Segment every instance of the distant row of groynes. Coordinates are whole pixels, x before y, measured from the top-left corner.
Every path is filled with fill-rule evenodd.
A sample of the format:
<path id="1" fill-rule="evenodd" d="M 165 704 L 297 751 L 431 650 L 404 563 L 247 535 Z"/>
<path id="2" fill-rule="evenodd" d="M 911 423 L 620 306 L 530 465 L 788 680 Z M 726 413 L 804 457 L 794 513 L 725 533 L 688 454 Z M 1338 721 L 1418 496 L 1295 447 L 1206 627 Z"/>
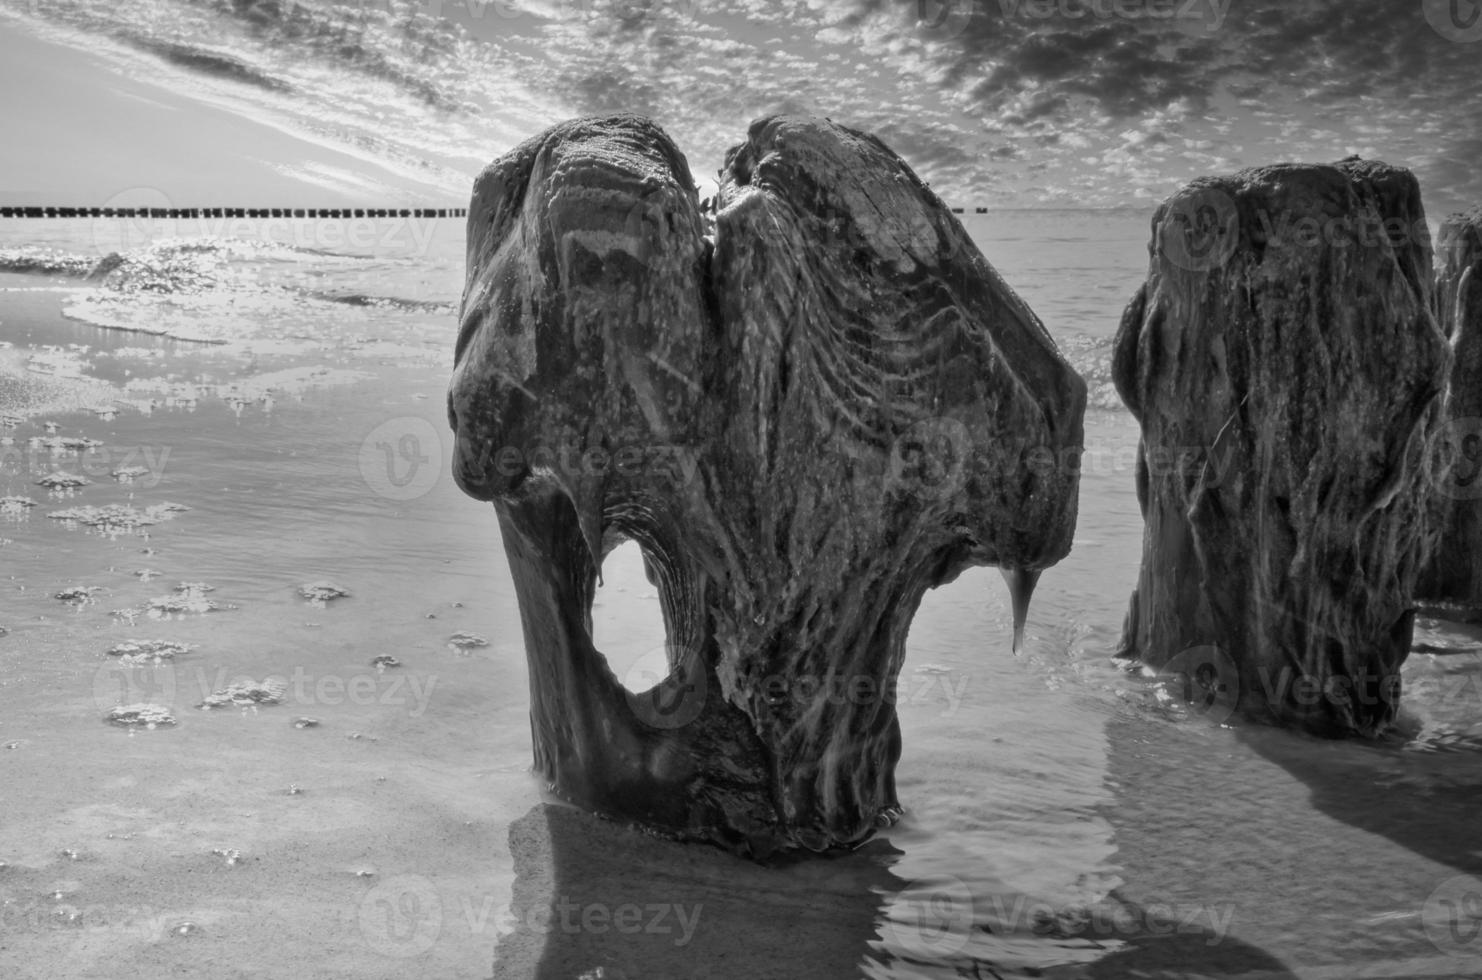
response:
<path id="1" fill-rule="evenodd" d="M 171 220 L 216 218 L 285 219 L 418 218 L 423 219 L 467 217 L 466 208 L 190 208 L 19 206 L 0 206 L 0 218 L 54 219 L 77 218 L 102 218 Z"/>
<path id="2" fill-rule="evenodd" d="M 202 218 L 309 219 L 388 218 L 461 218 L 467 215 L 467 208 L 414 208 L 410 209 L 340 208 L 175 208 L 83 207 L 42 206 L 0 206 L 0 218 L 95 218 L 198 219 Z M 964 207 L 951 207 L 952 214 L 968 213 Z M 986 214 L 990 209 L 976 206 L 972 213 Z"/>

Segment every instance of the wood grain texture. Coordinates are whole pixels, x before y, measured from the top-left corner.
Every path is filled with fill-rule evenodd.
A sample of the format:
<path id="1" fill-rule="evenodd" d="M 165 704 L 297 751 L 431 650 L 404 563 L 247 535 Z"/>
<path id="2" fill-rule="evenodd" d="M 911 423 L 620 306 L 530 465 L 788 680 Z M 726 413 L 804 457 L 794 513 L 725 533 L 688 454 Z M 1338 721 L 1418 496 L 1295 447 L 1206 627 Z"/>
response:
<path id="1" fill-rule="evenodd" d="M 1075 522 L 1085 389 L 1031 311 L 998 277 L 948 210 L 879 139 L 820 119 L 781 117 L 759 120 L 726 159 L 715 209 L 702 213 L 684 157 L 651 121 L 628 115 L 565 122 L 494 162 L 478 180 L 470 209 L 468 275 L 449 409 L 457 440 L 454 474 L 467 493 L 494 502 L 518 593 L 530 666 L 535 763 L 561 795 L 597 811 L 758 856 L 780 849 L 854 846 L 900 812 L 893 779 L 901 742 L 893 695 L 908 629 L 923 593 L 975 564 L 1007 568 L 1024 604 L 1035 574 L 1068 553 Z M 652 695 L 629 695 L 591 643 L 590 604 L 603 555 L 630 538 L 640 545 L 663 608 L 673 675 Z"/>
<path id="2" fill-rule="evenodd" d="M 1419 596 L 1463 608 L 1470 619 L 1482 608 L 1482 205 L 1446 218 L 1438 234 L 1435 303 L 1436 317 L 1450 341 L 1453 358 L 1446 393 L 1442 427 L 1432 439 L 1431 465 L 1441 516 L 1441 532 L 1434 556 L 1423 574 Z"/>
<path id="3" fill-rule="evenodd" d="M 1335 165 L 1280 165 L 1195 181 L 1168 200 L 1154 216 L 1149 277 L 1126 310 L 1116 341 L 1113 378 L 1143 429 L 1137 485 L 1146 523 L 1142 566 L 1125 625 L 1122 652 L 1159 667 L 1201 644 L 1215 646 L 1234 663 L 1240 712 L 1330 735 L 1380 733 L 1395 718 L 1399 671 L 1410 647 L 1416 574 L 1435 536 L 1424 460 L 1448 361 L 1446 342 L 1431 313 L 1432 256 L 1417 184 L 1407 170 L 1351 159 Z"/>

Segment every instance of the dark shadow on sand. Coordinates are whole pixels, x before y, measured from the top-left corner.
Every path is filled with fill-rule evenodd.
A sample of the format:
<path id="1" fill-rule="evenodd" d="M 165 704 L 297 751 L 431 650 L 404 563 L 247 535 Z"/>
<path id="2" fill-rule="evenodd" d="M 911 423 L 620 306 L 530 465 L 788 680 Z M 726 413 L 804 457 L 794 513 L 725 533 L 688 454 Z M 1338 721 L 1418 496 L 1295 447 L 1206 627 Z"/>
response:
<path id="1" fill-rule="evenodd" d="M 1322 740 L 1294 732 L 1250 725 L 1240 731 L 1241 740 L 1266 759 L 1282 767 L 1310 789 L 1312 807 L 1331 818 L 1392 841 L 1432 861 L 1454 868 L 1457 872 L 1482 877 L 1482 830 L 1477 822 L 1482 810 L 1482 739 L 1459 740 L 1449 746 L 1419 751 L 1407 750 L 1400 738 L 1380 743 Z"/>
<path id="2" fill-rule="evenodd" d="M 515 930 L 501 938 L 495 951 L 495 978 L 551 980 L 601 976 L 602 980 L 662 980 L 670 978 L 857 980 L 881 911 L 880 893 L 902 885 L 887 869 L 900 853 L 882 840 L 850 853 L 766 868 L 707 845 L 673 843 L 562 805 L 540 804 L 510 826 L 510 846 L 516 870 L 512 902 Z"/>
<path id="3" fill-rule="evenodd" d="M 919 955 L 882 940 L 887 906 L 909 885 L 890 870 L 902 853 L 882 839 L 847 854 L 802 858 L 765 867 L 706 845 L 673 843 L 562 805 L 540 804 L 510 826 L 510 844 L 516 875 L 511 902 L 515 928 L 498 941 L 492 975 L 501 980 L 574 980 L 590 976 L 610 980 L 840 980 L 892 976 L 935 978 L 1033 976 L 1122 977 L 1182 978 L 1215 955 L 1219 966 L 1207 974 L 1282 980 L 1292 976 L 1272 957 L 1201 922 L 1175 920 L 1154 907 L 1143 908 L 1113 892 L 1102 905 L 1119 923 L 1111 933 L 1082 926 L 1067 933 L 1053 922 L 1015 922 L 1006 930 L 980 913 L 971 920 L 972 947 Z M 991 951 L 1005 941 L 1002 963 Z M 1026 956 L 1045 968 L 1022 966 Z M 942 910 L 922 908 L 929 918 Z"/>
<path id="4" fill-rule="evenodd" d="M 1083 976 L 1097 980 L 1120 980 L 1125 977 L 1143 980 L 1185 980 L 1192 977 L 1238 977 L 1242 980 L 1297 980 L 1297 976 L 1277 959 L 1261 949 L 1230 937 L 1186 908 L 1143 905 L 1130 901 L 1114 888 L 1106 901 L 1119 903 L 1127 911 L 1124 919 L 1139 926 L 1119 937 L 1123 943 L 1116 952 L 1092 963 Z"/>

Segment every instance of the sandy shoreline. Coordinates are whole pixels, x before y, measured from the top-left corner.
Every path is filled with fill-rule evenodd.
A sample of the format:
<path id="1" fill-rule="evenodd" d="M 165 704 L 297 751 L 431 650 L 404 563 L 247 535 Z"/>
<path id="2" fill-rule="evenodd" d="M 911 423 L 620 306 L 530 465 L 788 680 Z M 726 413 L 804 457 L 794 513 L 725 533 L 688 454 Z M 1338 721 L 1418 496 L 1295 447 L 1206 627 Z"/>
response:
<path id="1" fill-rule="evenodd" d="M 15 276 L 28 291 L 2 294 L 0 321 L 16 343 L 10 376 L 33 394 L 72 384 L 24 371 L 30 347 L 83 345 L 76 361 L 120 391 L 130 378 L 164 386 L 151 414 L 47 411 L 0 432 L 15 441 L 0 474 L 0 495 L 24 494 L 37 506 L 0 518 L 0 778 L 8 799 L 0 836 L 0 977 L 508 977 L 689 977 L 950 978 L 993 970 L 1005 977 L 1243 977 L 1468 976 L 1479 969 L 1474 949 L 1435 933 L 1435 895 L 1482 870 L 1471 830 L 1482 793 L 1476 766 L 1476 632 L 1423 621 L 1406 671 L 1407 699 L 1425 736 L 1409 747 L 1313 742 L 1287 733 L 1203 728 L 1168 717 L 1142 682 L 1106 660 L 1125 609 L 1141 533 L 1131 472 L 1112 464 L 1137 445 L 1126 413 L 1090 414 L 1082 519 L 1072 554 L 1044 577 L 1022 657 L 1008 652 L 1009 612 L 996 572 L 977 569 L 928 596 L 913 628 L 899 705 L 905 744 L 897 775 L 906 819 L 858 853 L 758 867 L 709 847 L 674 845 L 551 803 L 531 778 L 527 678 L 519 620 L 493 514 L 453 486 L 444 402 L 448 359 L 406 356 L 450 342 L 453 324 L 426 310 L 399 320 L 317 320 L 323 343 L 309 354 L 197 345 L 100 329 L 61 317 L 62 293 Z M 651 648 L 656 603 L 639 567 L 613 561 L 593 618 L 614 666 Z M 191 508 L 158 525 L 110 535 L 49 516 L 81 506 L 147 508 L 167 501 Z M 199 711 L 196 704 L 232 682 L 282 679 L 286 703 Z M 133 734 L 102 722 L 121 699 L 166 701 L 179 724 Z M 111 646 L 151 638 L 192 645 L 163 669 L 121 672 Z M 125 617 L 186 582 L 209 584 L 218 612 Z M 312 382 L 234 404 L 217 393 L 291 367 Z M 68 457 L 28 451 L 47 423 L 102 445 Z M 93 482 L 71 496 L 51 496 L 33 481 L 53 465 L 83 470 Z M 336 285 L 416 296 L 377 266 Z M 351 593 L 319 607 L 297 594 L 301 584 L 328 580 Z M 129 455 L 153 462 L 131 483 L 110 474 Z M 76 606 L 53 597 L 74 586 L 98 590 Z M 445 268 L 417 269 L 434 299 Z M 1043 308 L 1077 300 L 1047 285 Z M 488 646 L 449 644 L 456 633 L 477 634 Z"/>
<path id="2" fill-rule="evenodd" d="M 364 381 L 281 389 L 275 402 L 163 401 L 148 415 L 121 404 L 115 417 L 80 409 L 125 400 L 114 383 L 43 376 L 26 368 L 34 347 L 0 349 L 0 411 L 14 413 L 0 467 L 0 494 L 28 497 L 36 506 L 0 517 L 0 627 L 0 780 L 8 790 L 0 843 L 0 973 L 7 977 L 147 977 L 182 970 L 198 976 L 404 976 L 407 960 L 378 924 L 377 885 L 408 873 L 434 881 L 452 910 L 508 902 L 511 873 L 505 827 L 540 799 L 528 772 L 528 748 L 498 734 L 524 727 L 524 675 L 512 599 L 490 588 L 498 532 L 443 474 L 441 370 L 367 362 Z M 184 379 L 271 376 L 277 362 L 69 323 L 58 315 L 61 292 L 8 292 L 0 316 L 15 339 L 85 342 L 91 355 L 125 343 L 159 351 L 152 368 Z M 488 976 L 496 937 L 492 920 L 469 924 L 459 913 L 418 963 L 438 976 Z M 421 447 L 439 476 L 412 499 L 399 499 L 374 466 L 376 432 L 433 433 Z M 166 501 L 190 508 L 158 526 L 105 533 L 49 517 L 68 508 L 110 506 L 140 509 Z M 202 711 L 196 707 L 209 693 L 239 680 L 286 680 L 286 703 Z M 182 582 L 205 582 L 222 609 L 206 614 L 135 614 Z M 192 647 L 169 662 L 125 670 L 105 651 L 121 642 L 163 638 Z M 178 721 L 174 727 L 129 731 L 103 723 L 110 705 L 138 700 L 164 704 Z M 98 441 L 92 450 L 58 455 L 33 448 L 50 422 L 61 435 Z M 34 480 L 55 468 L 86 474 L 91 484 L 69 494 L 50 494 Z M 315 605 L 297 594 L 300 585 L 330 578 L 346 587 L 351 597 Z M 489 646 L 455 649 L 447 640 L 459 631 L 483 636 Z M 132 481 L 109 475 L 128 459 L 149 461 Z M 76 606 L 52 597 L 72 586 L 97 590 Z M 371 661 L 384 653 L 401 666 L 378 670 Z"/>

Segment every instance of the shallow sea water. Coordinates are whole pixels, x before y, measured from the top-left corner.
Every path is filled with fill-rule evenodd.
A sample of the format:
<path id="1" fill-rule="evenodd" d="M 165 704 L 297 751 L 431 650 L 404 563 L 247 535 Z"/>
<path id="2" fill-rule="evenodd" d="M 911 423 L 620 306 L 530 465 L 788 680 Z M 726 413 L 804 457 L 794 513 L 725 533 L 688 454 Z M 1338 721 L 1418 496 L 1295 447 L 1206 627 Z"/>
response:
<path id="1" fill-rule="evenodd" d="M 1482 643 L 1475 630 L 1423 619 L 1405 672 L 1407 737 L 1382 746 L 1321 742 L 1274 730 L 1211 726 L 1160 700 L 1153 683 L 1110 660 L 1137 568 L 1142 528 L 1131 479 L 1137 427 L 1110 390 L 1106 351 L 1123 304 L 1146 270 L 1147 213 L 1008 212 L 963 218 L 985 253 L 1039 314 L 1093 387 L 1078 529 L 1072 554 L 1041 579 L 1023 653 L 1011 654 L 1008 595 L 993 569 L 974 570 L 928 596 L 912 630 L 899 701 L 905 745 L 897 776 L 906 818 L 854 854 L 759 867 L 706 847 L 673 845 L 561 806 L 531 777 L 526 666 L 516 605 L 492 510 L 461 495 L 447 472 L 451 444 L 443 404 L 462 269 L 461 222 L 408 229 L 367 223 L 361 239 L 305 223 L 233 228 L 133 227 L 123 245 L 140 265 L 101 287 L 61 274 L 0 272 L 0 430 L 0 494 L 36 501 L 0 509 L 0 783 L 0 976 L 427 977 L 1462 977 L 1482 973 Z M 610 555 L 594 613 L 598 644 L 621 677 L 663 643 L 656 598 L 631 547 Z M 52 249 L 84 265 L 121 231 L 84 222 L 0 222 L 0 259 Z M 154 526 L 93 528 L 47 516 L 71 507 L 189 507 Z M 109 709 L 141 701 L 169 707 L 175 725 L 132 729 L 104 723 Z M 283 702 L 196 708 L 214 692 L 277 678 Z M 126 667 L 109 648 L 151 639 L 191 645 L 172 659 Z M 184 582 L 220 609 L 153 613 Z M 54 494 L 33 481 L 58 469 L 92 483 Z M 99 440 L 83 451 L 32 449 L 46 435 Z M 297 590 L 326 581 L 350 595 L 315 603 Z M 54 597 L 72 588 L 95 589 L 72 603 Z M 197 336 L 186 342 L 117 326 Z"/>

